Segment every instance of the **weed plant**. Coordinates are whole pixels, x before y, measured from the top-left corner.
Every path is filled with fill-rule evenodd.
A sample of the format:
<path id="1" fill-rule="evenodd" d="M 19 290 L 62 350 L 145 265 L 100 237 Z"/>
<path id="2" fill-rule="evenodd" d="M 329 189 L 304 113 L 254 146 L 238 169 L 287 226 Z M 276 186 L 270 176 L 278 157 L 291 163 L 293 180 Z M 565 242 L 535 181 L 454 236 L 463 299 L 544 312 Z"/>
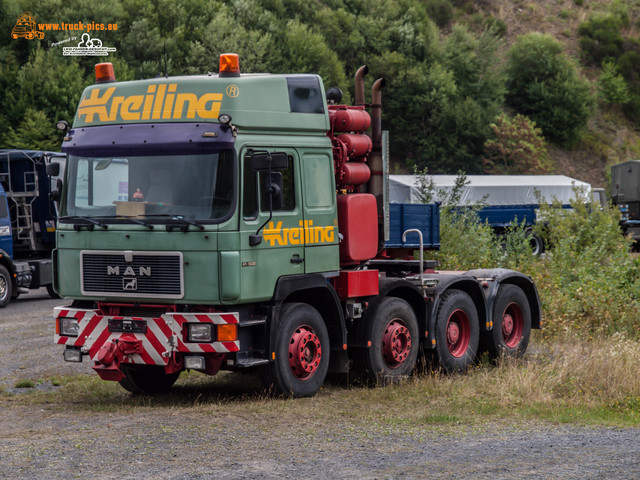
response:
<path id="1" fill-rule="evenodd" d="M 522 271 L 532 277 L 538 289 L 543 309 L 543 327 L 547 337 L 565 334 L 589 337 L 620 333 L 636 340 L 640 338 L 640 259 L 630 256 L 630 240 L 622 235 L 619 225 L 619 212 L 615 207 L 572 201 L 570 211 L 557 204 L 548 205 L 540 199 L 541 208 L 537 217 L 545 219 L 536 225 L 536 233 L 544 239 L 547 246 L 546 254 L 533 257 L 524 224 L 515 224 L 500 236 L 496 236 L 490 226 L 479 221 L 477 212 L 479 207 L 459 208 L 445 202 L 441 211 L 441 250 L 431 253 L 430 257 L 439 261 L 442 270 L 464 270 L 501 267 Z M 585 198 L 577 190 L 574 198 Z"/>

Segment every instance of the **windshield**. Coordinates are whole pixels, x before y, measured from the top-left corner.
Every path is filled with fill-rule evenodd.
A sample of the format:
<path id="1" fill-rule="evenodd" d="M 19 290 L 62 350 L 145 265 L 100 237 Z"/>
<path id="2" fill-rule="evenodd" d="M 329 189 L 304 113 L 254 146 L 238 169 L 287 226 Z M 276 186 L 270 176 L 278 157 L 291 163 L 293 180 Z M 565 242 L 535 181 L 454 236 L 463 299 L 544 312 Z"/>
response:
<path id="1" fill-rule="evenodd" d="M 148 217 L 169 215 L 193 219 L 218 221 L 228 217 L 232 212 L 234 193 L 234 155 L 230 149 L 218 153 L 191 155 L 95 157 L 69 156 L 66 196 L 62 216 L 103 217 Z"/>

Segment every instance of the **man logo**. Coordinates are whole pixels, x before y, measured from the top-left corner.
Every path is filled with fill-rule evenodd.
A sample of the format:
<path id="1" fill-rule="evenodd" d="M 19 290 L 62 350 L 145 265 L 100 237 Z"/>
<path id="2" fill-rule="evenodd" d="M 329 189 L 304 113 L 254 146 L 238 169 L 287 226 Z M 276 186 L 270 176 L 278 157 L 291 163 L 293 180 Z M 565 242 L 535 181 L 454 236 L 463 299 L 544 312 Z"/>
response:
<path id="1" fill-rule="evenodd" d="M 126 291 L 136 291 L 137 289 L 137 278 L 123 278 L 123 290 Z"/>

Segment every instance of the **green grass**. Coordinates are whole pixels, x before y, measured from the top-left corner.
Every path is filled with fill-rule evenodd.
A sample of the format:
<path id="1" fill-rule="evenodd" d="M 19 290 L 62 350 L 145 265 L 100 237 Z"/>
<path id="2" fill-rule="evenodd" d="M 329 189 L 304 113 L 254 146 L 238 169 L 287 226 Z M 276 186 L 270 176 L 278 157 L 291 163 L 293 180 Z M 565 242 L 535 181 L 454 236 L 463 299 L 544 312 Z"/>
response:
<path id="1" fill-rule="evenodd" d="M 35 387 L 35 383 L 31 380 L 27 379 L 19 379 L 15 384 L 15 388 L 31 388 Z"/>
<path id="2" fill-rule="evenodd" d="M 275 421 L 297 418 L 312 425 L 330 422 L 357 429 L 360 424 L 387 430 L 401 429 L 448 428 L 462 425 L 472 427 L 494 422 L 516 425 L 523 422 L 547 422 L 583 425 L 640 426 L 640 380 L 635 372 L 640 364 L 640 342 L 621 337 L 586 340 L 570 338 L 548 342 L 536 331 L 532 344 L 532 353 L 519 360 L 484 361 L 463 375 L 445 375 L 436 370 L 423 372 L 395 385 L 372 387 L 343 382 L 328 382 L 315 397 L 304 399 L 275 398 L 262 391 L 258 376 L 224 373 L 211 377 L 192 372 L 183 374 L 170 394 L 155 396 L 132 396 L 114 382 L 101 381 L 97 375 L 80 375 L 37 380 L 60 384 L 55 391 L 30 391 L 20 395 L 0 394 L 0 409 L 5 403 L 15 405 L 52 404 L 63 410 L 89 413 L 98 412 L 155 411 L 161 409 L 187 411 L 194 415 L 254 416 Z"/>

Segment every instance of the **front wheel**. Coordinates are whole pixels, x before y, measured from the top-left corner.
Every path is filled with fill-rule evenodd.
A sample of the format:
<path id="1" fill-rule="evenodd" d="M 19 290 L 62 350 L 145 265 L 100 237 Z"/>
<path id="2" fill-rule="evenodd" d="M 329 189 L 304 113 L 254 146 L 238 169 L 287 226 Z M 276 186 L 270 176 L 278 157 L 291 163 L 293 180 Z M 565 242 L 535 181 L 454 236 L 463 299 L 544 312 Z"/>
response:
<path id="1" fill-rule="evenodd" d="M 8 304 L 12 297 L 12 282 L 11 277 L 7 268 L 0 264 L 0 308 L 4 307 Z"/>
<path id="2" fill-rule="evenodd" d="M 484 343 L 491 356 L 496 357 L 502 354 L 514 357 L 522 356 L 525 352 L 529 343 L 531 328 L 531 314 L 528 300 L 523 290 L 514 285 L 504 284 L 499 287 L 493 310 L 493 329 L 483 335 Z"/>
<path id="3" fill-rule="evenodd" d="M 47 286 L 46 284 L 46 289 L 49 296 L 54 299 L 58 299 L 61 298 L 55 291 L 52 284 L 48 284 Z"/>
<path id="4" fill-rule="evenodd" d="M 280 313 L 279 326 L 275 343 L 275 360 L 262 368 L 261 374 L 264 385 L 273 388 L 278 393 L 295 397 L 310 397 L 319 391 L 322 386 L 328 370 L 330 345 L 328 332 L 322 316 L 316 309 L 309 305 L 301 303 L 290 303 L 283 306 Z"/>
<path id="5" fill-rule="evenodd" d="M 121 369 L 125 377 L 119 381 L 121 386 L 130 392 L 136 394 L 147 394 L 164 393 L 168 392 L 173 385 L 178 379 L 180 372 L 169 374 L 166 373 L 164 367 L 160 366 L 138 365 L 122 365 Z"/>
<path id="6" fill-rule="evenodd" d="M 441 299 L 436 319 L 436 349 L 441 365 L 445 372 L 450 373 L 464 371 L 475 361 L 479 340 L 479 331 L 478 314 L 474 303 L 469 295 L 462 291 L 453 289 L 444 293 Z"/>

